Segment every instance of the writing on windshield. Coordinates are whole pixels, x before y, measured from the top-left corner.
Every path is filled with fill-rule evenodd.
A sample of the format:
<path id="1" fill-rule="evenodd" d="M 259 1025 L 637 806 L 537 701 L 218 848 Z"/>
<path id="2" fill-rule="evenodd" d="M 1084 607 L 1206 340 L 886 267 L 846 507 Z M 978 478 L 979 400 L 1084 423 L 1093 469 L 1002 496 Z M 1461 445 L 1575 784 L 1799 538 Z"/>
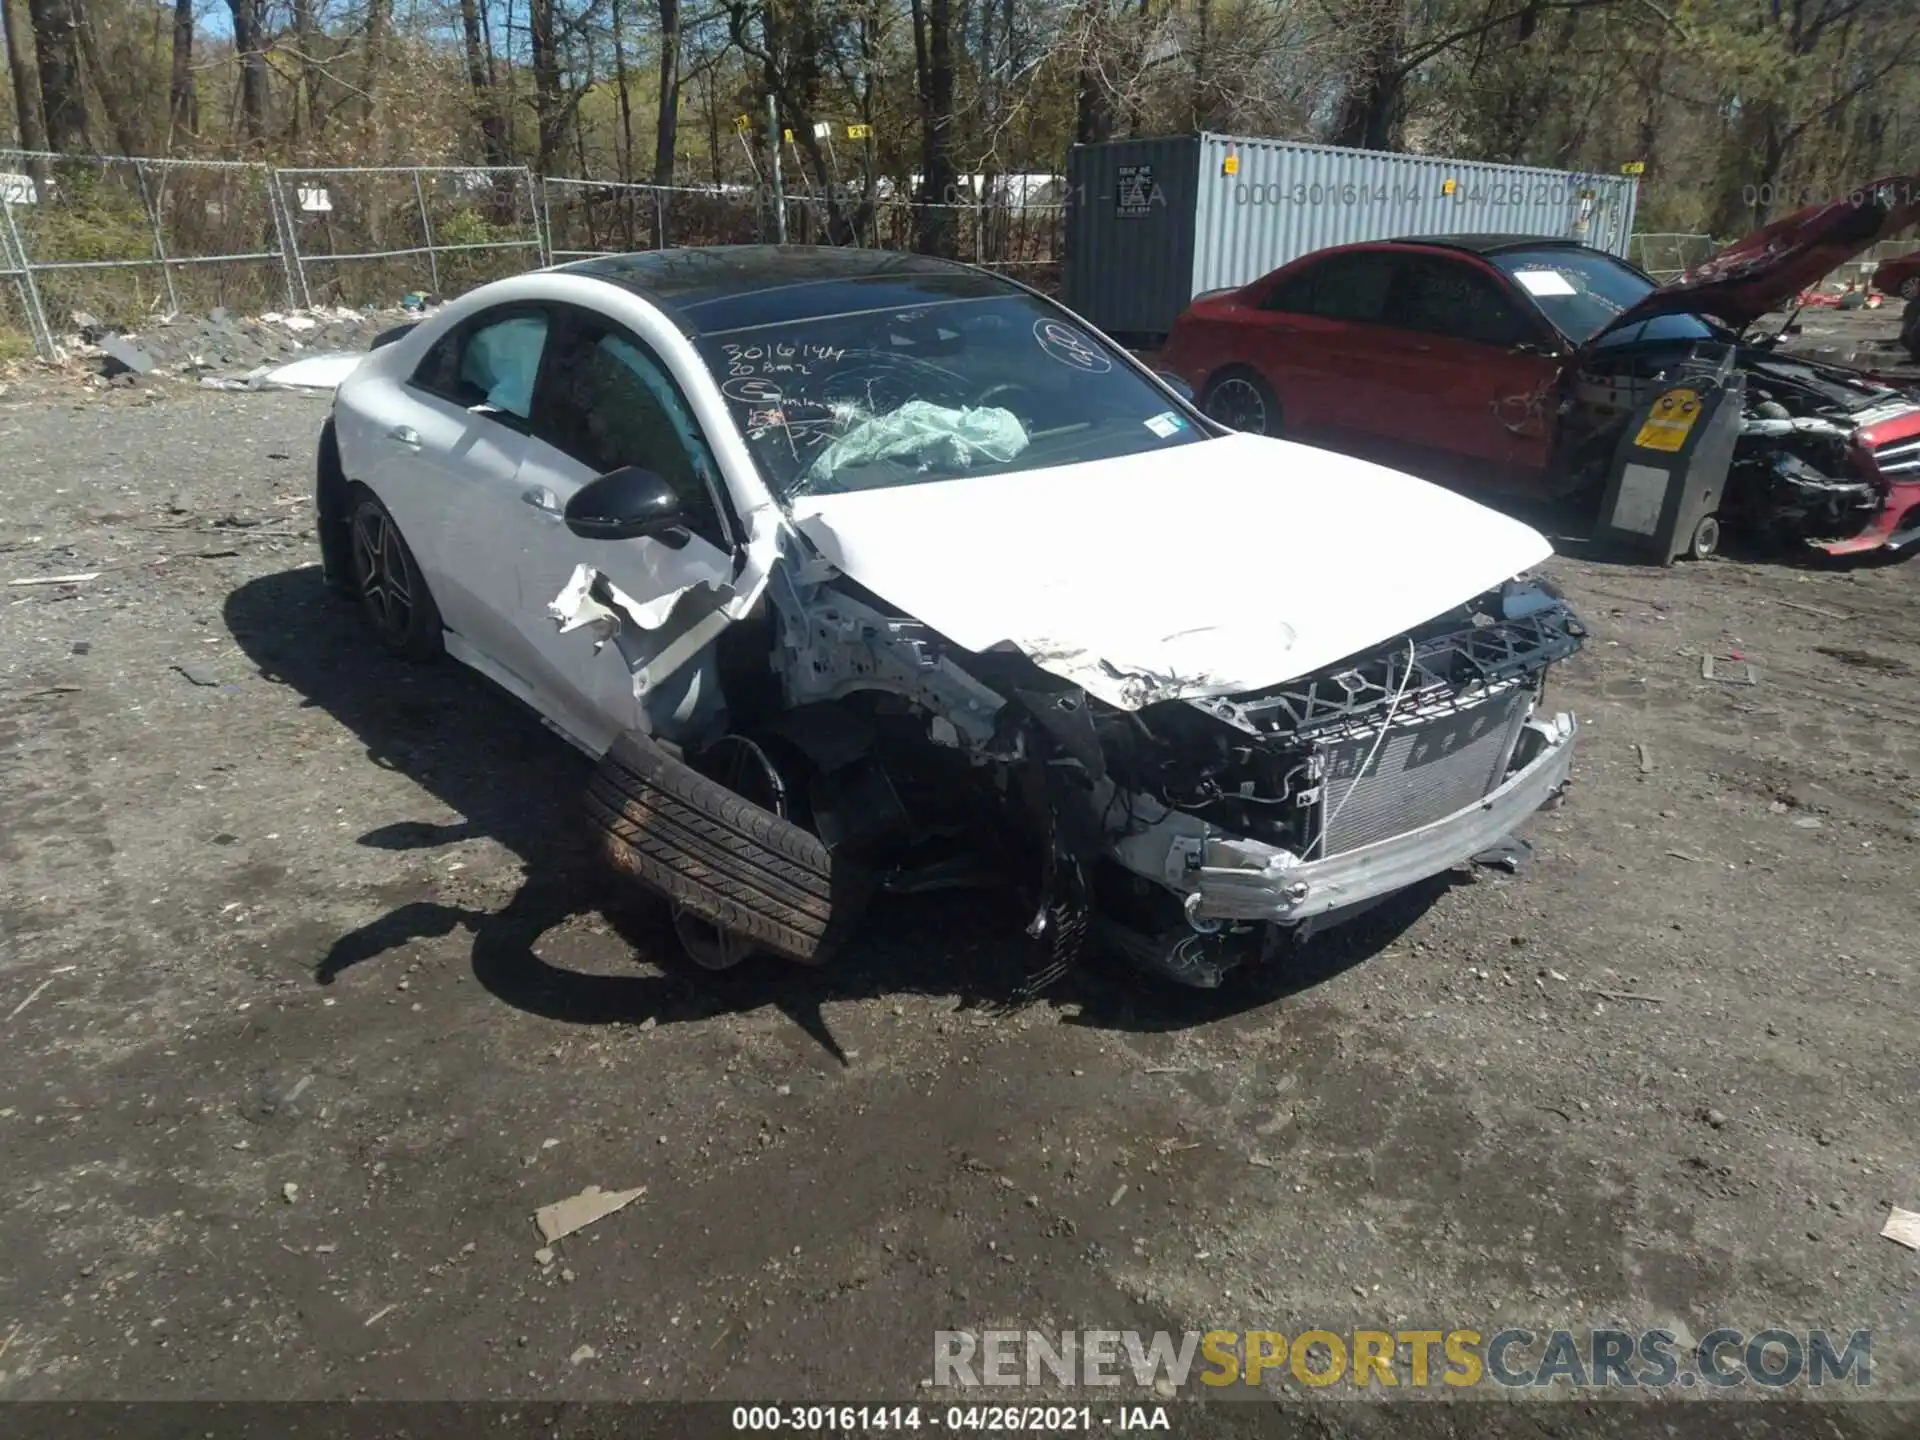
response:
<path id="1" fill-rule="evenodd" d="M 1070 317 L 1030 297 L 1016 295 L 935 302 L 912 308 L 841 314 L 706 336 L 697 342 L 759 466 L 776 492 L 787 497 L 921 483 L 984 471 L 1027 470 L 1141 452 L 1201 438 L 1183 415 L 1171 410 L 1167 397 Z"/>

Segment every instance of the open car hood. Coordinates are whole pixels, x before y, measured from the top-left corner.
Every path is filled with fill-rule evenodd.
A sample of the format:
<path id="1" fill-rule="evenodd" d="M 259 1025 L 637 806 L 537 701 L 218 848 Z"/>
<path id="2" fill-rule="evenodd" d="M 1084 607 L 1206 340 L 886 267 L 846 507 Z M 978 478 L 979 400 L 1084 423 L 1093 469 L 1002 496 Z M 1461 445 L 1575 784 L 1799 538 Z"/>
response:
<path id="1" fill-rule="evenodd" d="M 1753 233 L 1717 253 L 1679 279 L 1650 293 L 1588 340 L 1588 349 L 1605 335 L 1662 314 L 1689 313 L 1710 316 L 1742 331 L 1883 238 L 1920 222 L 1920 174 L 1887 177 L 1861 186 L 1847 197 L 1798 211 Z"/>
<path id="2" fill-rule="evenodd" d="M 1016 648 L 1042 667 L 1116 706 L 1131 710 L 1162 700 L 1243 693 L 1282 684 L 1380 644 L 1499 585 L 1553 553 L 1539 532 L 1438 486 L 1368 462 L 1291 442 L 1238 434 L 1116 459 L 833 495 L 809 495 L 793 501 L 794 522 L 825 558 L 859 584 L 970 651 Z"/>

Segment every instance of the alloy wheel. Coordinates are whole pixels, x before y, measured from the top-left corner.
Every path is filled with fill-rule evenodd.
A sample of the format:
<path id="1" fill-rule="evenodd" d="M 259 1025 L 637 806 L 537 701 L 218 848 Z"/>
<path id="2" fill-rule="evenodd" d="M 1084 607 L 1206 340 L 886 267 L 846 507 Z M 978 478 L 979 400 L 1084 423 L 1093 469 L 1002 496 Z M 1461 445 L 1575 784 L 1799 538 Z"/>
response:
<path id="1" fill-rule="evenodd" d="M 364 603 L 382 630 L 393 636 L 405 635 L 412 621 L 413 608 L 410 569 L 400 535 L 387 514 L 372 504 L 362 506 L 354 516 L 352 549 L 355 577 Z"/>
<path id="2" fill-rule="evenodd" d="M 1259 390 L 1250 380 L 1231 375 L 1219 382 L 1209 395 L 1206 411 L 1209 416 L 1234 430 L 1257 434 L 1267 434 L 1267 404 Z"/>

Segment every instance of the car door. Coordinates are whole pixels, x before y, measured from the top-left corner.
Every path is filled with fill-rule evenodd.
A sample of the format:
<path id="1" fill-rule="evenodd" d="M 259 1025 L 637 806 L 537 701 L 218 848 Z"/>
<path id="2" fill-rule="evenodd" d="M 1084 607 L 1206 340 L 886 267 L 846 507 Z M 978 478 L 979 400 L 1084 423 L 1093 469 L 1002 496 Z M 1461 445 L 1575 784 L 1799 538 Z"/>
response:
<path id="1" fill-rule="evenodd" d="M 1383 399 L 1381 356 L 1394 348 L 1385 328 L 1392 271 L 1390 251 L 1358 250 L 1340 252 L 1283 272 L 1265 294 L 1258 297 L 1246 318 L 1250 357 L 1272 387 L 1281 409 L 1282 434 L 1361 453 L 1369 453 L 1381 426 Z"/>
<path id="2" fill-rule="evenodd" d="M 525 452 L 534 383 L 551 319 L 543 306 L 515 304 L 483 310 L 450 331 L 430 348 L 411 376 L 400 386 L 370 387 L 375 459 L 365 479 L 389 510 L 420 564 L 457 651 L 463 644 L 475 653 L 461 658 L 491 660 L 512 670 L 519 645 L 513 617 L 516 606 L 510 557 L 516 520 L 507 504 Z"/>
<path id="3" fill-rule="evenodd" d="M 1470 479 L 1500 484 L 1544 465 L 1550 436 L 1550 402 L 1559 365 L 1551 332 L 1520 305 L 1503 284 L 1471 257 L 1443 252 L 1419 253 L 1409 250 L 1397 255 L 1390 307 L 1401 352 L 1388 372 L 1395 389 L 1396 424 L 1409 441 L 1450 461 Z"/>
<path id="4" fill-rule="evenodd" d="M 640 720 L 635 680 L 646 693 L 648 724 L 657 734 L 696 729 L 720 701 L 710 670 L 712 640 L 727 623 L 718 610 L 733 575 L 736 531 L 716 461 L 677 379 L 654 350 L 622 326 L 584 309 L 557 306 L 559 326 L 539 383 L 532 431 L 518 480 L 523 541 L 515 559 L 519 623 L 543 678 L 568 714 L 567 727 L 583 747 L 597 751 Z M 564 525 L 564 507 L 581 486 L 625 465 L 647 469 L 667 480 L 679 497 L 686 527 L 675 535 L 603 542 L 578 538 Z M 581 565 L 590 566 L 647 614 L 617 618 L 619 634 L 561 632 L 552 606 Z"/>

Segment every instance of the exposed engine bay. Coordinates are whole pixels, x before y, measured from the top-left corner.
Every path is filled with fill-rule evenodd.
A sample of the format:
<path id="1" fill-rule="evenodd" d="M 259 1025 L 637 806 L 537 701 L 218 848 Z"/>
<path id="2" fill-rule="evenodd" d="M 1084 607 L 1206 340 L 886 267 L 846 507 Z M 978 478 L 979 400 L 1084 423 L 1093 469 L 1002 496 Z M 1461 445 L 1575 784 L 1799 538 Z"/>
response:
<path id="1" fill-rule="evenodd" d="M 1665 385 L 1674 369 L 1733 354 L 1733 370 L 1745 380 L 1739 432 L 1721 496 L 1720 515 L 1755 539 L 1783 547 L 1849 541 L 1883 516 L 1896 485 L 1920 478 L 1920 458 L 1920 392 L 1890 387 L 1848 369 L 1779 353 L 1767 343 L 1670 342 L 1615 346 L 1588 354 L 1570 380 L 1562 406 L 1560 466 L 1574 494 L 1599 490 L 1632 415 Z M 1875 443 L 1864 432 L 1888 426 L 1900 437 Z"/>
<path id="2" fill-rule="evenodd" d="M 783 815 L 804 825 L 884 890 L 907 892 L 985 885 L 1012 889 L 1031 916 L 1027 931 L 1043 948 L 1029 985 L 1047 984 L 1097 939 L 1151 971 L 1186 984 L 1217 985 L 1228 970 L 1343 914 L 1291 888 L 1302 918 L 1210 916 L 1204 876 L 1229 848 L 1226 865 L 1310 866 L 1444 821 L 1481 800 L 1540 749 L 1533 727 L 1549 667 L 1579 649 L 1585 629 L 1549 581 L 1521 577 L 1335 666 L 1255 694 L 1166 700 L 1126 711 L 1041 668 L 1018 649 L 967 652 L 838 573 L 810 583 L 782 566 L 759 622 L 736 626 L 714 651 L 714 684 L 728 695 L 727 737 L 683 736 L 691 760 L 744 738 L 768 773 L 755 793 L 780 795 Z"/>

